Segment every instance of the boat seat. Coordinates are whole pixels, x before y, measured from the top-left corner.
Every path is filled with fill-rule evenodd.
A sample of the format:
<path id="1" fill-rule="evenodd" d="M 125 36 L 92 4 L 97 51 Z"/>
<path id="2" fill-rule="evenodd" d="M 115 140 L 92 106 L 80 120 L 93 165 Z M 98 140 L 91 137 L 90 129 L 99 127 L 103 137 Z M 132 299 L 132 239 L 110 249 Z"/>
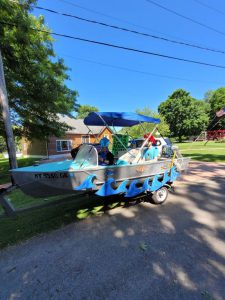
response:
<path id="1" fill-rule="evenodd" d="M 131 164 L 135 162 L 136 162 L 138 156 L 139 158 L 141 154 L 139 150 L 137 149 L 130 149 L 130 150 L 126 152 L 126 153 L 119 157 L 119 164 L 124 164 L 124 166 L 126 161 L 128 163 L 126 164 Z M 121 163 L 122 162 L 124 163 Z"/>

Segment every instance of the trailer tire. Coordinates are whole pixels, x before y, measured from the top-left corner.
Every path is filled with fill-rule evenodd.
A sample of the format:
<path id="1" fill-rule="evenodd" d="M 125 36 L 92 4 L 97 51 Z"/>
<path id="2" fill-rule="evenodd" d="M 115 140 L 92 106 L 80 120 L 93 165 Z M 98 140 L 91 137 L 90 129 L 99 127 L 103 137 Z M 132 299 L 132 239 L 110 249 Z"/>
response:
<path id="1" fill-rule="evenodd" d="M 154 194 L 152 196 L 152 200 L 154 204 L 163 204 L 167 199 L 169 193 L 167 187 L 163 186 L 163 187 L 154 192 Z"/>

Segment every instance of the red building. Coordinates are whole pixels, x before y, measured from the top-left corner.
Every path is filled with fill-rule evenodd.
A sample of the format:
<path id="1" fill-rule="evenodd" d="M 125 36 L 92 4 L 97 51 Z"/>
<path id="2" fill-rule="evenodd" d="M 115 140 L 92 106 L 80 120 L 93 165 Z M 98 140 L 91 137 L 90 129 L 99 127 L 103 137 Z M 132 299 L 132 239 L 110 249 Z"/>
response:
<path id="1" fill-rule="evenodd" d="M 223 138 L 225 138 L 225 130 L 214 130 L 212 131 L 207 131 L 207 140 L 219 140 Z"/>

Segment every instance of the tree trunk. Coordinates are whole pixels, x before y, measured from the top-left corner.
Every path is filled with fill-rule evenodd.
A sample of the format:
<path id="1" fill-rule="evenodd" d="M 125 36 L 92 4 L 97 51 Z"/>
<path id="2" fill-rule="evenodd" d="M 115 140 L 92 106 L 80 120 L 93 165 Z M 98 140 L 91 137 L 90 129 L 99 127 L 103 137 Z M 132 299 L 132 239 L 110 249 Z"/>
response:
<path id="1" fill-rule="evenodd" d="M 11 169 L 17 168 L 16 151 L 15 143 L 14 142 L 14 138 L 10 116 L 8 102 L 6 86 L 5 81 L 3 66 L 3 63 L 1 53 L 1 48 L 0 51 L 0 103 L 2 111 L 2 115 L 4 123 L 5 129 L 6 142 L 8 151 L 10 168 Z M 14 185 L 13 178 L 11 178 L 12 182 Z"/>

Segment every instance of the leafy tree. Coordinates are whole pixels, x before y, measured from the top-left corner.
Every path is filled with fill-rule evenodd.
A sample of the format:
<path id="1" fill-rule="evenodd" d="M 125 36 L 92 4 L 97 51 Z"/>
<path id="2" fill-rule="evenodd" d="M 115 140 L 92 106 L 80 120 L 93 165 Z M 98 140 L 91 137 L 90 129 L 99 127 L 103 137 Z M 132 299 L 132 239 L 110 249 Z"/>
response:
<path id="1" fill-rule="evenodd" d="M 59 124 L 58 113 L 67 114 L 77 109 L 76 97 L 78 93 L 69 89 L 65 84 L 65 80 L 70 79 L 67 73 L 68 69 L 62 59 L 57 59 L 53 49 L 53 39 L 50 34 L 46 32 L 50 29 L 45 25 L 43 16 L 36 17 L 29 13 L 32 10 L 31 5 L 37 2 L 34 0 L 24 0 L 19 1 L 22 5 L 6 0 L 0 0 L 1 19 L 0 34 L 0 45 L 2 53 L 7 88 L 12 121 L 19 134 L 31 138 L 31 137 L 42 138 L 49 135 L 61 135 L 67 128 L 66 124 Z M 0 120 L 0 134 L 4 136 L 4 130 L 1 117 Z M 6 25 L 8 23 L 16 25 L 14 26 Z"/>
<path id="2" fill-rule="evenodd" d="M 191 97 L 189 93 L 182 89 L 177 89 L 173 94 L 168 97 L 168 99 L 160 104 L 158 109 L 160 114 L 164 116 L 166 121 L 169 125 L 172 136 L 180 138 L 179 139 L 180 142 L 183 136 L 194 135 L 198 134 L 205 129 L 208 123 L 207 106 L 204 101 L 197 100 Z"/>
<path id="3" fill-rule="evenodd" d="M 6 139 L 2 136 L 0 136 L 0 154 L 6 152 L 7 152 L 7 146 L 5 140 Z M 15 142 L 16 150 L 20 151 L 22 150 L 21 147 L 21 139 L 19 137 L 15 137 Z"/>
<path id="4" fill-rule="evenodd" d="M 146 133 L 151 132 L 155 126 L 155 124 L 147 123 L 146 124 L 138 125 L 128 128 L 123 128 L 120 132 L 120 133 L 125 134 L 125 133 L 129 134 L 132 138 L 136 138 L 141 137 Z M 169 134 L 169 127 L 165 120 L 162 116 L 157 113 L 152 111 L 152 110 L 147 107 L 146 107 L 142 109 L 136 109 L 136 113 L 151 117 L 156 118 L 160 118 L 161 123 L 157 126 L 159 130 L 160 133 L 164 136 L 170 135 Z"/>
<path id="5" fill-rule="evenodd" d="M 225 87 L 222 87 L 214 91 L 213 92 L 210 97 L 209 99 L 210 109 L 210 118 L 212 122 L 211 123 L 209 126 L 209 130 L 217 121 L 218 123 L 218 119 L 216 117 L 215 119 L 216 113 L 216 112 L 225 107 Z M 225 119 L 223 118 L 222 118 L 219 123 L 215 126 L 214 125 L 213 129 L 225 128 Z"/>
<path id="6" fill-rule="evenodd" d="M 91 112 L 95 112 L 99 111 L 97 107 L 93 106 L 85 105 L 80 105 L 77 111 L 77 114 L 76 119 L 83 119 Z"/>
<path id="7" fill-rule="evenodd" d="M 209 103 L 212 96 L 214 92 L 213 90 L 209 90 L 205 93 L 204 97 L 204 101 L 207 103 Z"/>

